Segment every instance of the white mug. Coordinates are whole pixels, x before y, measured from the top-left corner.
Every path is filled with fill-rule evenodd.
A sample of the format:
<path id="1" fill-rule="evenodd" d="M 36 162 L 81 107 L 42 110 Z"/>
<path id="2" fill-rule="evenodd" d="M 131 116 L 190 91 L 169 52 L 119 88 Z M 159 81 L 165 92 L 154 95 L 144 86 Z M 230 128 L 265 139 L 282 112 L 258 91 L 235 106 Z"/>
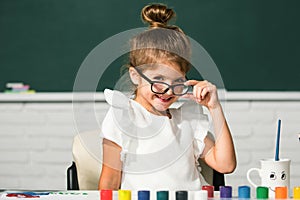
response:
<path id="1" fill-rule="evenodd" d="M 258 186 L 264 186 L 269 188 L 269 197 L 275 197 L 275 187 L 284 186 L 288 187 L 289 190 L 290 182 L 290 164 L 291 160 L 289 159 L 281 159 L 278 161 L 273 160 L 275 159 L 262 159 L 261 161 L 260 159 L 261 167 L 262 168 L 250 168 L 247 173 L 247 179 L 251 185 L 252 185 L 256 188 Z M 259 175 L 261 182 L 259 185 L 254 183 L 251 179 L 250 175 L 252 171 L 257 171 Z"/>

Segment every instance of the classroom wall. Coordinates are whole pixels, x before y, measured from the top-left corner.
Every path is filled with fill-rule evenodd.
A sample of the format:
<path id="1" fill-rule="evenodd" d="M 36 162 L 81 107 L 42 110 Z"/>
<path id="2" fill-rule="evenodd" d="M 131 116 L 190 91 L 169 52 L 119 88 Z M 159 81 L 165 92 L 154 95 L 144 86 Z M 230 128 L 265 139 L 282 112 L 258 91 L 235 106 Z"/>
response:
<path id="1" fill-rule="evenodd" d="M 35 90 L 39 92 L 73 92 L 74 81 L 76 74 L 91 51 L 98 45 L 114 36 L 119 35 L 109 45 L 110 55 L 106 57 L 107 46 L 100 45 L 98 49 L 104 48 L 99 55 L 97 61 L 97 66 L 107 69 L 97 88 L 101 91 L 108 86 L 116 85 L 120 67 L 129 61 L 121 56 L 127 47 L 124 32 L 125 31 L 148 26 L 140 20 L 140 10 L 152 1 L 146 0 L 132 1 L 112 0 L 108 1 L 98 0 L 85 1 L 81 0 L 0 0 L 0 91 L 4 91 L 6 82 L 19 81 L 28 84 Z M 225 1 L 219 0 L 212 1 L 202 0 L 195 1 L 169 0 L 161 0 L 158 2 L 167 4 L 170 8 L 174 8 L 177 17 L 175 23 L 189 36 L 204 48 L 209 54 L 217 66 L 227 90 L 236 91 L 254 91 L 258 90 L 271 91 L 300 91 L 300 86 L 300 67 L 300 50 L 299 45 L 300 41 L 299 10 L 300 0 L 290 0 L 286 1 L 278 0 L 229 0 Z M 211 73 L 206 73 L 202 68 L 207 67 L 207 63 L 200 65 L 201 59 L 196 55 L 194 66 L 201 68 L 200 73 L 205 78 L 217 84 L 219 80 L 214 80 Z M 94 91 L 93 87 L 81 88 L 81 91 Z M 113 63 L 107 62 L 113 55 L 117 55 Z M 199 77 L 197 73 L 192 73 L 188 78 Z M 197 47 L 192 53 L 199 52 Z"/>
<path id="2" fill-rule="evenodd" d="M 71 164 L 72 158 L 71 149 L 73 137 L 77 132 L 73 116 L 73 107 L 72 102 L 0 102 L 0 188 L 9 189 L 39 189 L 43 190 L 56 189 L 62 190 L 66 189 L 66 168 Z M 274 147 L 277 128 L 277 121 L 279 117 L 282 121 L 281 144 L 280 157 L 292 158 L 291 171 L 291 186 L 300 185 L 300 158 L 298 154 L 300 149 L 300 143 L 298 139 L 298 133 L 300 133 L 300 119 L 299 115 L 300 105 L 300 98 L 293 99 L 289 99 L 289 95 L 295 95 L 289 93 L 274 95 L 272 96 L 287 97 L 282 99 L 266 98 L 259 100 L 261 98 L 253 99 L 245 99 L 245 94 L 241 92 L 233 98 L 223 102 L 224 110 L 234 138 L 238 160 L 238 167 L 234 173 L 226 176 L 226 183 L 233 186 L 235 189 L 240 185 L 249 184 L 246 180 L 246 173 L 248 168 L 253 167 L 258 167 L 260 158 L 274 158 Z M 103 118 L 108 107 L 106 103 L 97 101 L 95 109 L 100 121 Z M 81 108 L 78 112 L 84 116 L 90 112 L 89 107 L 90 104 L 86 102 L 80 102 L 76 104 Z M 87 130 L 94 126 L 86 119 L 80 129 Z M 268 96 L 268 93 L 263 93 L 263 96 Z M 299 91 L 296 96 L 300 97 Z"/>

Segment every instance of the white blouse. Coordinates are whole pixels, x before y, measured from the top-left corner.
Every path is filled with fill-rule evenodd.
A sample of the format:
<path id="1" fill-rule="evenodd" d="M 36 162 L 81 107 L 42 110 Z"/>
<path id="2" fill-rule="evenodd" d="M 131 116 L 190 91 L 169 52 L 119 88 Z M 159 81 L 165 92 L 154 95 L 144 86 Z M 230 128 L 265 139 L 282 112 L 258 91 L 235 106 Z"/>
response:
<path id="1" fill-rule="evenodd" d="M 149 112 L 137 102 L 125 96 L 123 93 L 106 89 L 104 92 L 106 100 L 111 106 L 102 123 L 102 137 L 114 142 L 122 148 L 121 155 L 121 160 L 123 164 L 122 172 L 121 189 L 138 190 L 144 189 L 151 190 L 200 190 L 202 185 L 208 185 L 200 173 L 197 160 L 205 147 L 204 140 L 207 134 L 209 124 L 207 115 L 203 114 L 203 110 L 201 106 L 190 101 L 185 102 L 175 108 L 170 108 L 171 120 L 166 116 L 159 116 Z"/>

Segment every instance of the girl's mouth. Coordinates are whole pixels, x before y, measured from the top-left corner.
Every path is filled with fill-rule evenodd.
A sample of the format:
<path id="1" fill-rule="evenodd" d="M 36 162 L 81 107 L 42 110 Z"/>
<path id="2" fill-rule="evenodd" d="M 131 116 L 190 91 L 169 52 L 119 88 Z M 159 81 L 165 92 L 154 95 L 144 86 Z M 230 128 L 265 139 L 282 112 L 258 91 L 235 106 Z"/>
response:
<path id="1" fill-rule="evenodd" d="M 168 102 L 173 98 L 171 97 L 165 97 L 157 95 L 154 95 L 162 102 Z"/>

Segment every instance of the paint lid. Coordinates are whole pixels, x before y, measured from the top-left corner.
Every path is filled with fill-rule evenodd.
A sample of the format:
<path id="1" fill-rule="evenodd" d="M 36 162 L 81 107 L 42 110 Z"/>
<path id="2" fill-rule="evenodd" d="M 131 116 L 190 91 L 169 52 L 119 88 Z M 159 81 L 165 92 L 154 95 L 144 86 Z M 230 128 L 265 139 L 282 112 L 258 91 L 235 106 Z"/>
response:
<path id="1" fill-rule="evenodd" d="M 113 194 L 112 190 L 100 190 L 100 194 L 101 200 L 112 200 L 112 192 Z"/>
<path id="2" fill-rule="evenodd" d="M 250 187 L 248 186 L 239 186 L 238 189 L 238 198 L 250 198 Z"/>
<path id="3" fill-rule="evenodd" d="M 176 191 L 176 200 L 188 200 L 188 192 L 186 191 Z"/>
<path id="4" fill-rule="evenodd" d="M 269 191 L 268 187 L 260 186 L 259 185 L 256 189 L 256 198 L 259 199 L 268 199 L 269 195 Z"/>
<path id="5" fill-rule="evenodd" d="M 169 200 L 169 192 L 167 191 L 157 191 L 156 196 L 157 196 L 157 200 Z"/>
<path id="6" fill-rule="evenodd" d="M 198 191 L 193 191 L 193 200 L 200 200 L 198 199 L 203 200 L 207 200 L 208 198 L 208 191 L 206 190 L 202 190 Z"/>
<path id="7" fill-rule="evenodd" d="M 275 187 L 275 199 L 286 199 L 288 198 L 288 194 L 287 187 L 285 186 L 281 186 L 283 187 Z"/>
<path id="8" fill-rule="evenodd" d="M 230 186 L 220 186 L 220 198 L 232 198 L 232 187 Z"/>
<path id="9" fill-rule="evenodd" d="M 150 191 L 146 190 L 140 190 L 142 191 L 138 191 L 138 200 L 150 200 Z"/>
<path id="10" fill-rule="evenodd" d="M 294 187 L 293 192 L 293 198 L 296 199 L 300 199 L 300 186 L 296 187 Z"/>
<path id="11" fill-rule="evenodd" d="M 118 190 L 118 200 L 131 200 L 131 191 L 129 190 Z"/>
<path id="12" fill-rule="evenodd" d="M 213 198 L 214 196 L 214 186 L 208 185 L 204 185 L 203 187 L 202 185 L 202 190 L 206 190 L 208 193 L 208 198 Z"/>

